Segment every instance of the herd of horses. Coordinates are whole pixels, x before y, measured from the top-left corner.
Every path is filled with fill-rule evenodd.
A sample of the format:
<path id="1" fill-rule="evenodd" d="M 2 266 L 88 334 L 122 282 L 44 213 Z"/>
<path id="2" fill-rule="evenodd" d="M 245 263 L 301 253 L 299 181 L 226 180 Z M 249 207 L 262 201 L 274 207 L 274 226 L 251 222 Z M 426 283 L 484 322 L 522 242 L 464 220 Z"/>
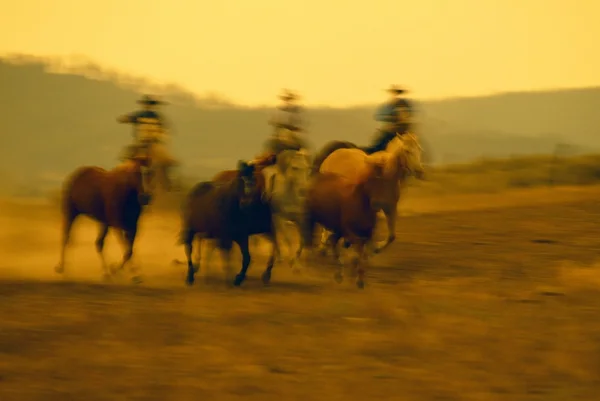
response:
<path id="1" fill-rule="evenodd" d="M 366 268 L 369 254 L 381 252 L 394 241 L 398 200 L 409 175 L 424 179 L 424 170 L 421 160 L 422 148 L 416 135 L 407 133 L 392 140 L 384 151 L 369 154 L 354 144 L 346 141 L 331 141 L 313 158 L 303 149 L 269 153 L 249 161 L 240 161 L 236 169 L 220 172 L 210 181 L 198 183 L 189 191 L 182 206 L 180 240 L 185 249 L 187 269 L 186 282 L 192 285 L 200 268 L 200 249 L 194 249 L 194 243 L 200 245 L 203 239 L 211 239 L 222 252 L 227 282 L 239 285 L 244 281 L 251 261 L 249 237 L 260 233 L 272 242 L 272 250 L 261 280 L 266 284 L 270 282 L 272 267 L 282 259 L 278 240 L 284 240 L 291 251 L 291 243 L 286 226 L 291 223 L 296 226 L 300 239 L 298 247 L 289 261 L 294 270 L 299 269 L 303 248 L 314 251 L 316 227 L 322 228 L 318 247 L 323 255 L 331 248 L 338 267 L 334 277 L 338 283 L 343 281 L 343 264 L 340 258 L 338 243 L 354 251 L 351 263 L 358 288 L 364 288 Z M 65 269 L 65 254 L 74 222 L 82 214 L 99 222 L 100 228 L 95 244 L 107 279 L 127 265 L 132 258 L 139 220 L 143 210 L 151 201 L 156 188 L 156 170 L 149 154 L 137 154 L 109 171 L 93 166 L 79 167 L 65 181 L 61 202 L 63 221 L 61 252 L 56 271 L 61 274 Z M 125 249 L 121 263 L 110 269 L 103 256 L 104 241 L 110 228 L 115 230 Z M 381 243 L 374 243 L 373 236 L 379 210 L 383 212 L 387 220 L 388 238 Z M 239 246 L 242 256 L 241 270 L 233 278 L 231 252 L 234 242 Z M 141 282 L 140 275 L 134 272 L 133 282 Z"/>

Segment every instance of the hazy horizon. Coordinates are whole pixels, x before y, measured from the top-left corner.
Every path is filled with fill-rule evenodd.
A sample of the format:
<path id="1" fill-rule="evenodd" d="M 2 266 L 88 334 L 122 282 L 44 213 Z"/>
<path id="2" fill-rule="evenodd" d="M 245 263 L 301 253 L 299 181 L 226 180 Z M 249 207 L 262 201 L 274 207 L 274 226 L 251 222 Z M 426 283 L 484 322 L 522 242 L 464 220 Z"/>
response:
<path id="1" fill-rule="evenodd" d="M 174 83 L 200 96 L 215 93 L 239 105 L 273 105 L 281 88 L 287 87 L 301 92 L 303 104 L 339 107 L 377 103 L 387 98 L 384 89 L 392 83 L 406 86 L 414 98 L 428 100 L 480 96 L 499 93 L 591 87 L 600 86 L 600 57 L 595 50 L 595 38 L 600 37 L 600 26 L 593 23 L 600 12 L 600 4 L 589 0 L 568 4 L 554 0 L 493 1 L 459 0 L 452 2 L 425 0 L 410 5 L 390 0 L 377 0 L 354 6 L 346 2 L 308 0 L 293 7 L 270 0 L 248 2 L 203 4 L 183 1 L 131 0 L 127 3 L 106 0 L 100 9 L 85 3 L 62 0 L 49 3 L 38 0 L 24 0 L 4 6 L 7 10 L 0 18 L 0 54 L 18 53 L 38 56 L 79 57 L 83 55 L 104 67 L 161 83 Z"/>
<path id="2" fill-rule="evenodd" d="M 117 84 L 127 86 L 125 81 L 129 78 L 135 79 L 157 88 L 167 89 L 186 92 L 201 100 L 213 97 L 232 106 L 248 108 L 256 108 L 273 107 L 277 100 L 270 103 L 244 104 L 238 102 L 228 94 L 216 91 L 205 93 L 197 93 L 182 85 L 166 80 L 155 79 L 110 67 L 86 56 L 81 55 L 75 56 L 37 55 L 21 53 L 0 54 L 0 61 L 17 65 L 21 64 L 40 63 L 49 68 L 52 73 L 72 74 L 78 76 L 86 76 L 93 79 L 99 78 L 88 76 L 91 72 L 88 67 L 99 67 L 102 73 L 108 74 L 100 80 L 113 81 Z M 410 94 L 409 96 L 419 101 L 429 102 L 474 99 L 514 94 L 529 93 L 554 93 L 562 91 L 574 91 L 600 88 L 600 84 L 594 85 L 573 87 L 545 88 L 529 90 L 500 91 L 482 94 L 466 95 L 456 95 L 444 97 L 437 97 L 425 98 Z M 378 101 L 359 101 L 355 103 L 343 105 L 315 104 L 307 103 L 310 108 L 324 108 L 341 109 L 371 106 Z M 146 93 L 153 93 L 152 87 Z M 118 76 L 109 76 L 115 72 Z M 53 71 L 58 67 L 61 71 Z M 134 83 L 134 87 L 139 86 Z"/>

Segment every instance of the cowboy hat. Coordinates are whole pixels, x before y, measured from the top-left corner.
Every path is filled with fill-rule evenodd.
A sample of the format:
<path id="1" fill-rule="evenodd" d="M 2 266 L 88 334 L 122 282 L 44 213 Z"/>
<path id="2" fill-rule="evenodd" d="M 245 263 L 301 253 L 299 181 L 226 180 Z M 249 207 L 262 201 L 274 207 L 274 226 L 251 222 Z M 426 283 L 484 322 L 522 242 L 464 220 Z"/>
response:
<path id="1" fill-rule="evenodd" d="M 387 90 L 388 92 L 398 94 L 402 94 L 406 92 L 406 89 L 402 88 L 397 85 L 391 85 Z"/>
<path id="2" fill-rule="evenodd" d="M 156 98 L 151 95 L 146 94 L 141 97 L 141 98 L 136 102 L 140 104 L 151 105 L 166 105 L 167 103 Z"/>
<path id="3" fill-rule="evenodd" d="M 287 100 L 291 100 L 298 99 L 298 96 L 290 90 L 289 89 L 285 89 L 279 96 L 280 99 Z"/>

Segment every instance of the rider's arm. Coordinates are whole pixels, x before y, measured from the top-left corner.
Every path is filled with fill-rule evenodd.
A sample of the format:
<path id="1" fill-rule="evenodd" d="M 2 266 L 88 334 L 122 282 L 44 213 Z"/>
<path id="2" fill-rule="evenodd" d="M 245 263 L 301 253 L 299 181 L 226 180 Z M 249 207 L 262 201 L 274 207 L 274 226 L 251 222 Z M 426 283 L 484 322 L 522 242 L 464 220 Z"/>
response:
<path id="1" fill-rule="evenodd" d="M 117 120 L 117 122 L 122 123 L 135 123 L 137 119 L 137 114 L 135 113 L 130 113 L 118 117 Z"/>

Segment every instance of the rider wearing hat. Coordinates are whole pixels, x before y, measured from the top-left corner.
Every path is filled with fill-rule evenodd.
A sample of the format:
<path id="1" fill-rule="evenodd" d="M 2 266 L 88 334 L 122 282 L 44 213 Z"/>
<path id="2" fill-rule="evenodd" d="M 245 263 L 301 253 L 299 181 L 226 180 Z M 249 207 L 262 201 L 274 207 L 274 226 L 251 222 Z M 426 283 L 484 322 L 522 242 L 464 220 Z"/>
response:
<path id="1" fill-rule="evenodd" d="M 127 123 L 133 125 L 133 136 L 136 141 L 142 141 L 150 138 L 146 138 L 146 136 L 151 136 L 151 133 L 145 131 L 156 131 L 161 130 L 166 127 L 165 121 L 162 115 L 157 112 L 158 106 L 167 104 L 150 95 L 144 95 L 136 102 L 141 105 L 141 109 L 119 117 L 116 119 L 120 123 Z"/>
<path id="2" fill-rule="evenodd" d="M 169 125 L 162 114 L 158 112 L 158 106 L 168 104 L 150 95 L 144 95 L 136 102 L 141 105 L 140 109 L 131 113 L 118 117 L 117 122 L 122 123 L 133 124 L 133 131 L 134 143 L 128 146 L 122 156 L 125 160 L 141 152 L 149 152 L 153 160 L 158 166 L 162 166 L 167 189 L 170 187 L 170 171 L 177 163 L 168 149 L 166 141 L 167 140 L 166 129 Z"/>
<path id="3" fill-rule="evenodd" d="M 299 148 L 303 146 L 303 141 L 298 134 L 303 131 L 302 108 L 296 103 L 298 96 L 289 90 L 284 90 L 279 97 L 283 102 L 276 109 L 268 123 L 274 128 L 272 146 L 276 152 L 281 148 Z"/>
<path id="4" fill-rule="evenodd" d="M 412 117 L 414 110 L 411 102 L 402 96 L 407 90 L 394 85 L 387 90 L 391 95 L 390 100 L 379 107 L 375 115 L 375 120 L 382 123 L 372 142 L 365 150 L 368 154 L 387 149 L 386 148 L 389 142 L 397 135 L 403 135 L 411 130 Z"/>

